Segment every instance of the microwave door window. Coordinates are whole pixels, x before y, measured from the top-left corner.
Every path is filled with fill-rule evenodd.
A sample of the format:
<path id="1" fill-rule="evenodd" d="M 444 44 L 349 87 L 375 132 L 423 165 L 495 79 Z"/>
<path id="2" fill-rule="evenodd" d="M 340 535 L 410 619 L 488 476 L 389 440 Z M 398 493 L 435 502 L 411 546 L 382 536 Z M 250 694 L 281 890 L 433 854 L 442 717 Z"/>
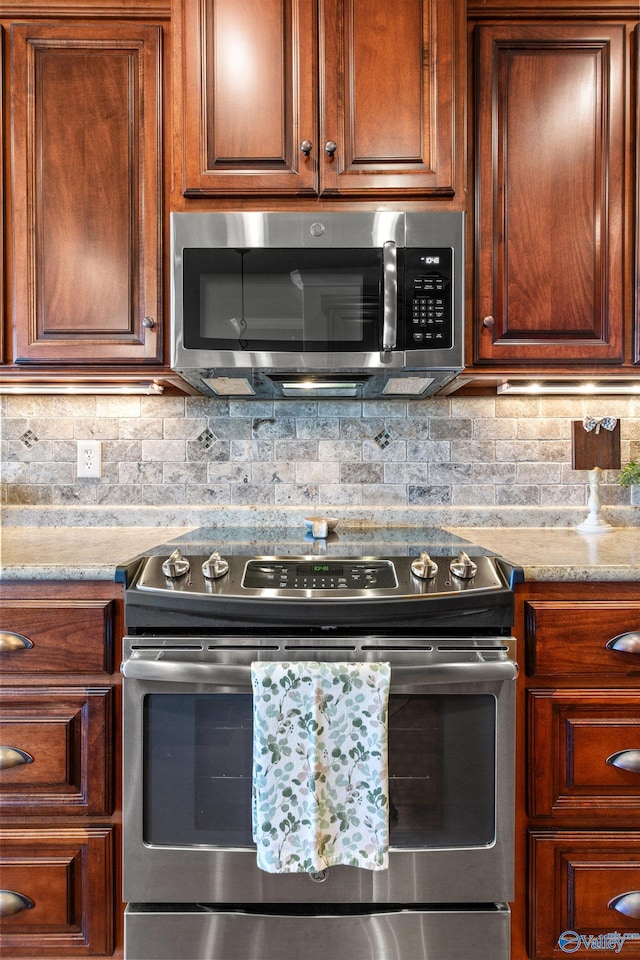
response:
<path id="1" fill-rule="evenodd" d="M 269 249 L 231 250 L 188 250 L 184 251 L 184 338 L 186 347 L 202 349 L 331 352 L 339 350 L 365 352 L 378 349 L 381 326 L 381 253 L 376 250 L 339 250 L 321 251 Z"/>

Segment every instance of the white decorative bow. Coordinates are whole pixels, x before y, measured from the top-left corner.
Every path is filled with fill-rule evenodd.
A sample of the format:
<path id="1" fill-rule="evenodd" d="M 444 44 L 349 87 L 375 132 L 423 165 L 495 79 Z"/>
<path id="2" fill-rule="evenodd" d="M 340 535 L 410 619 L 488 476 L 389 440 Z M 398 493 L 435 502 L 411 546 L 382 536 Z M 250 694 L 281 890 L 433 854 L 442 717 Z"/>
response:
<path id="1" fill-rule="evenodd" d="M 585 416 L 583 420 L 584 429 L 589 432 L 595 429 L 596 434 L 599 434 L 601 427 L 611 432 L 617 425 L 617 418 L 605 417 L 599 419 L 591 416 Z"/>

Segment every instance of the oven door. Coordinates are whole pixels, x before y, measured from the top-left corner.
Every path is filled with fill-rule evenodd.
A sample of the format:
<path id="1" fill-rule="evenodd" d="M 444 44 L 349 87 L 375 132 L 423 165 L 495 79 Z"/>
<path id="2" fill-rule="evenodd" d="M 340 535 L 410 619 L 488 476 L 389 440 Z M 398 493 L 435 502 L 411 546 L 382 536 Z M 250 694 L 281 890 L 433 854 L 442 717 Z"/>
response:
<path id="1" fill-rule="evenodd" d="M 389 713 L 390 854 L 388 871 L 369 871 L 340 865 L 320 874 L 269 874 L 258 869 L 251 829 L 252 705 L 249 663 L 220 662 L 189 661 L 189 649 L 168 646 L 143 649 L 137 640 L 124 665 L 124 899 L 128 901 L 238 903 L 451 903 L 504 902 L 512 898 L 515 662 L 503 653 L 471 651 L 439 654 L 440 662 L 422 662 L 403 646 L 375 658 L 392 662 Z M 305 659 L 341 659 L 340 653 L 322 656 L 305 648 Z M 270 657 L 264 648 L 253 659 Z"/>

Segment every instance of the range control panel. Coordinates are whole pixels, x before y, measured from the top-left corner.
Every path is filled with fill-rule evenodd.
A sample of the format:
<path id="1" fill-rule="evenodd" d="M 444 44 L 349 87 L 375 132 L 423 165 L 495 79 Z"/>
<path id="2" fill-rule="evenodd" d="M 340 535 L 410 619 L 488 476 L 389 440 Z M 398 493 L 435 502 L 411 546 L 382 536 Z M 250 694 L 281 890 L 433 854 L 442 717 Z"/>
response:
<path id="1" fill-rule="evenodd" d="M 452 263 L 453 251 L 449 248 L 416 251 L 412 250 L 406 252 L 406 286 L 407 296 L 405 320 L 405 349 L 431 349 L 450 348 L 453 342 L 452 301 Z"/>
<path id="2" fill-rule="evenodd" d="M 280 560 L 257 560 L 247 563 L 242 585 L 246 588 L 264 589 L 319 590 L 358 590 L 392 588 L 397 587 L 397 580 L 393 563 L 387 560 L 314 561 Z"/>

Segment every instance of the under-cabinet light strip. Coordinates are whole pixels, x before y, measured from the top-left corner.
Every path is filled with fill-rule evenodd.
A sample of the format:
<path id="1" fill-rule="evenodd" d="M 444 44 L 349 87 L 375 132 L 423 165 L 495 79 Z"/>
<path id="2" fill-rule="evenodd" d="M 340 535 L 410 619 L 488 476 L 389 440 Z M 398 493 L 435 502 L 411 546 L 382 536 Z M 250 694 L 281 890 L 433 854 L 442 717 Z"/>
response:
<path id="1" fill-rule="evenodd" d="M 68 383 L 56 384 L 22 383 L 0 384 L 0 395 L 161 395 L 164 391 L 164 387 L 154 382 L 134 382 L 130 383 L 84 383 L 72 384 Z"/>
<path id="2" fill-rule="evenodd" d="M 590 382 L 556 382 L 552 381 L 520 382 L 508 381 L 497 386 L 498 395 L 510 394 L 515 395 L 579 395 L 583 396 L 598 395 L 640 395 L 640 381 Z"/>

